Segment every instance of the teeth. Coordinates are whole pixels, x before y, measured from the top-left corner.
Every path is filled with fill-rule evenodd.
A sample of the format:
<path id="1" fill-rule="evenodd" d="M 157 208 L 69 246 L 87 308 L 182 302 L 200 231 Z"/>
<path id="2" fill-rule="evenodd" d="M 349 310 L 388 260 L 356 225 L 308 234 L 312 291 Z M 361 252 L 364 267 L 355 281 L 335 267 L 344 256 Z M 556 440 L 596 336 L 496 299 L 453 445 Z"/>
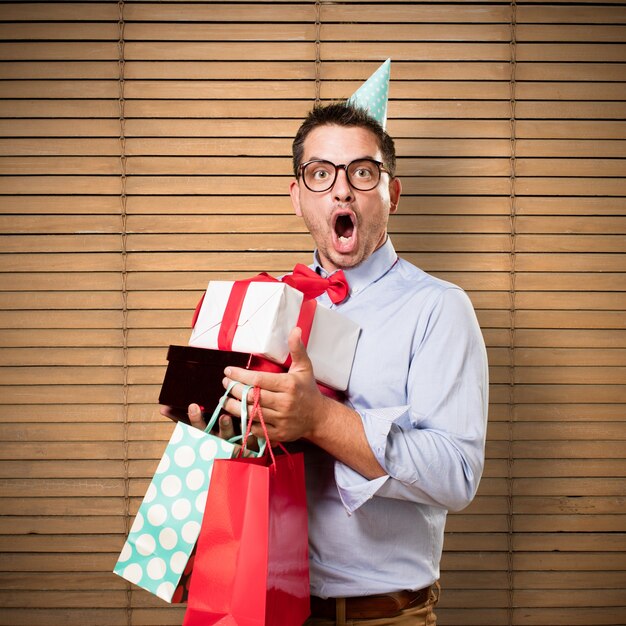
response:
<path id="1" fill-rule="evenodd" d="M 339 236 L 339 241 L 344 242 L 342 243 L 348 242 L 350 238 L 348 237 L 343 236 Z"/>

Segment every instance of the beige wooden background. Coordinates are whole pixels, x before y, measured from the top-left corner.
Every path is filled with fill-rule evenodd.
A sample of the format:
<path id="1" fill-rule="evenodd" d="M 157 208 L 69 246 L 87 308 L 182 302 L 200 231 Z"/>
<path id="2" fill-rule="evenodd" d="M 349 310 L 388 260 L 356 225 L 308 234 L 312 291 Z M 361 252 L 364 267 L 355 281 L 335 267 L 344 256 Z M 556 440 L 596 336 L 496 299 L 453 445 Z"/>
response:
<path id="1" fill-rule="evenodd" d="M 136 510 L 172 427 L 155 409 L 168 343 L 186 343 L 191 311 L 209 279 L 284 271 L 310 258 L 311 241 L 291 211 L 286 191 L 290 175 L 290 141 L 302 117 L 315 101 L 349 96 L 387 56 L 393 57 L 389 130 L 396 138 L 405 196 L 390 226 L 397 249 L 410 261 L 467 289 L 478 313 L 490 354 L 492 399 L 485 475 L 476 501 L 464 512 L 450 516 L 443 563 L 441 625 L 626 625 L 625 411 L 626 395 L 626 236 L 626 6 L 619 2 L 428 2 L 64 2 L 0 4 L 0 223 L 1 543 L 0 624 L 10 626 L 180 625 L 182 613 L 111 574 L 130 517 Z"/>

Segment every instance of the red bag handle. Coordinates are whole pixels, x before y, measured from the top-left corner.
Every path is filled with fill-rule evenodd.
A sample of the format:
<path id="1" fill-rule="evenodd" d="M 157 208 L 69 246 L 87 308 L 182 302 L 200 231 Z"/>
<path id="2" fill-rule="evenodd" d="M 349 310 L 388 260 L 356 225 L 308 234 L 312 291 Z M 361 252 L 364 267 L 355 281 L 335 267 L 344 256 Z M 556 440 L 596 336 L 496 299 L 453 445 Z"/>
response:
<path id="1" fill-rule="evenodd" d="M 241 451 L 247 446 L 247 440 L 251 432 L 251 429 L 254 416 L 257 415 L 262 428 L 267 443 L 266 447 L 266 451 L 268 451 L 272 461 L 272 468 L 276 470 L 276 461 L 271 444 L 260 403 L 260 387 L 255 386 L 253 390 L 253 404 L 246 431 L 243 438 Z M 278 445 L 289 458 L 291 456 L 284 446 L 279 441 Z"/>

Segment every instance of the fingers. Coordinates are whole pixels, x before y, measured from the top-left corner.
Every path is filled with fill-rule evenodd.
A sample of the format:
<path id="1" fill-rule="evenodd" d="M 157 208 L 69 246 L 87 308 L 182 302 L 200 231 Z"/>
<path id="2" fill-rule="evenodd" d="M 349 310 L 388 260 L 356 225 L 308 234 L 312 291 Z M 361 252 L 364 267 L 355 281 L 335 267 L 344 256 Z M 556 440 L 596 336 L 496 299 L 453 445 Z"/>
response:
<path id="1" fill-rule="evenodd" d="M 230 381 L 236 381 L 253 387 L 257 386 L 264 390 L 276 392 L 281 391 L 284 386 L 283 373 L 279 373 L 265 372 L 234 367 L 229 367 L 224 370 L 225 378 L 224 383 L 225 389 Z M 230 392 L 235 397 L 240 397 L 242 388 L 242 385 L 236 385 Z M 249 395 L 249 400 L 252 401 L 252 391 Z"/>
<path id="2" fill-rule="evenodd" d="M 188 410 L 188 415 L 191 426 L 202 430 L 206 429 L 206 423 L 202 416 L 202 412 L 199 405 L 194 403 L 189 405 Z"/>
<path id="3" fill-rule="evenodd" d="M 161 405 L 159 410 L 160 414 L 173 420 L 186 422 L 188 420 L 191 425 L 200 429 L 205 429 L 206 425 L 202 417 L 202 414 L 198 405 L 189 405 L 188 411 L 186 412 L 182 409 L 172 407 L 165 405 Z"/>
<path id="4" fill-rule="evenodd" d="M 233 454 L 233 458 L 234 458 L 238 457 L 242 448 L 243 447 L 235 443 Z M 251 457 L 255 456 L 255 454 L 253 450 L 249 449 L 249 447 L 243 450 L 243 456 L 246 457 Z"/>
<path id="5" fill-rule="evenodd" d="M 235 432 L 233 423 L 232 418 L 228 415 L 224 414 L 219 417 L 219 437 L 223 439 L 229 439 L 235 436 Z"/>
<path id="6" fill-rule="evenodd" d="M 249 452 L 255 452 L 259 450 L 258 440 L 257 437 L 252 434 L 248 437 L 246 444 L 246 451 Z"/>
<path id="7" fill-rule="evenodd" d="M 236 385 L 232 388 L 229 395 L 238 400 L 243 401 L 243 397 L 242 397 L 245 383 Z M 250 404 L 253 402 L 253 390 L 249 388 L 246 398 L 247 403 Z M 227 388 L 231 381 L 229 378 L 224 378 L 222 382 L 224 388 Z"/>
<path id="8" fill-rule="evenodd" d="M 220 416 L 219 423 L 219 437 L 223 439 L 231 439 L 236 434 L 231 416 L 224 414 Z M 256 437 L 252 436 L 249 436 L 246 443 L 246 448 L 243 452 L 244 456 L 251 456 L 252 451 L 258 451 L 258 443 Z M 238 454 L 241 447 L 238 443 L 235 446 L 235 454 Z"/>
<path id="9" fill-rule="evenodd" d="M 290 372 L 295 370 L 310 369 L 311 367 L 311 363 L 304 345 L 301 338 L 303 333 L 299 327 L 294 327 L 290 333 L 288 339 L 288 345 L 291 356 L 292 363 L 289 369 Z"/>

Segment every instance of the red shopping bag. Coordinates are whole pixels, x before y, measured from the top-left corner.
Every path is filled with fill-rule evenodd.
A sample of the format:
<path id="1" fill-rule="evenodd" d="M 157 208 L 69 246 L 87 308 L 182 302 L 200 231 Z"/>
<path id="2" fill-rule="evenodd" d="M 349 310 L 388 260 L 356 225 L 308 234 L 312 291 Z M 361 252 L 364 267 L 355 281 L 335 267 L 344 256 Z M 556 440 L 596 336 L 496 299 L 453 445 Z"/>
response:
<path id="1" fill-rule="evenodd" d="M 183 626 L 301 626 L 310 613 L 309 606 L 308 534 L 303 454 L 274 454 L 268 444 L 266 455 L 259 458 L 242 457 L 215 462 L 198 543 Z M 255 389 L 254 410 L 262 421 L 258 408 L 258 390 Z"/>

